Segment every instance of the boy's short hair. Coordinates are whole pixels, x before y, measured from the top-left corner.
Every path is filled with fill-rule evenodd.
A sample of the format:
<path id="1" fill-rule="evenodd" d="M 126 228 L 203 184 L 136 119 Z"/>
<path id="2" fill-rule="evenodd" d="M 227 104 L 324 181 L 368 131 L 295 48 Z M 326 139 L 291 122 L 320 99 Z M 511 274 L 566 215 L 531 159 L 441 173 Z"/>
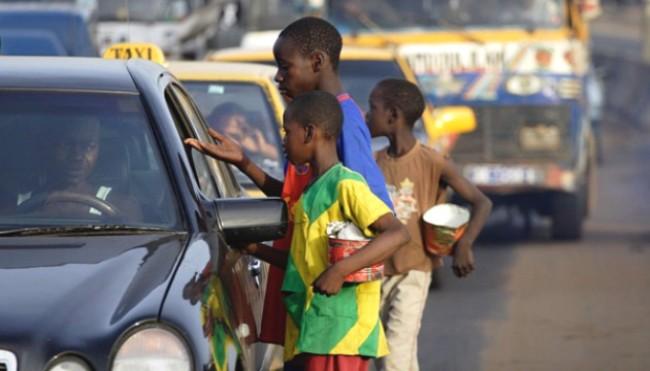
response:
<path id="1" fill-rule="evenodd" d="M 342 47 L 342 39 L 340 34 L 336 28 L 328 22 L 320 18 L 314 17 L 304 17 L 293 22 L 283 29 L 278 37 L 286 37 L 294 40 L 297 44 L 303 56 L 307 56 L 311 53 L 317 50 L 322 50 L 327 54 L 335 71 L 338 69 L 339 60 Z"/>
<path id="2" fill-rule="evenodd" d="M 387 107 L 395 108 L 402 111 L 408 124 L 413 125 L 423 114 L 425 107 L 425 100 L 419 88 L 411 82 L 401 79 L 386 79 L 379 82 L 376 87 L 378 90 L 380 98 Z"/>
<path id="3" fill-rule="evenodd" d="M 311 124 L 321 129 L 327 135 L 332 138 L 338 138 L 342 127 L 343 115 L 340 105 L 336 97 L 329 93 L 322 91 L 313 91 L 301 95 L 294 99 L 288 106 L 286 110 L 287 118 L 298 123 L 304 127 Z"/>

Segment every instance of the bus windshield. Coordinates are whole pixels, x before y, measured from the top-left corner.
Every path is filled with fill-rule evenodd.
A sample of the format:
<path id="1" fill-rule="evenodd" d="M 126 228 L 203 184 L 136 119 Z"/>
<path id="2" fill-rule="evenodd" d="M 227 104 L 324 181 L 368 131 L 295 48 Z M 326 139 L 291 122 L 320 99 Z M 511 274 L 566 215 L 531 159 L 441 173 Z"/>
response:
<path id="1" fill-rule="evenodd" d="M 362 32 L 428 30 L 438 30 L 448 28 L 509 28 L 513 27 L 530 29 L 541 28 L 557 28 L 563 25 L 566 11 L 564 0 L 402 0 L 398 1 L 390 0 L 365 1 L 357 0 L 329 0 L 327 12 L 328 18 L 344 32 Z"/>
<path id="2" fill-rule="evenodd" d="M 191 10 L 191 1 L 187 0 L 130 0 L 127 2 L 119 0 L 105 0 L 98 2 L 98 17 L 100 21 L 126 21 L 128 20 L 138 22 L 173 21 L 179 20 L 187 16 Z"/>

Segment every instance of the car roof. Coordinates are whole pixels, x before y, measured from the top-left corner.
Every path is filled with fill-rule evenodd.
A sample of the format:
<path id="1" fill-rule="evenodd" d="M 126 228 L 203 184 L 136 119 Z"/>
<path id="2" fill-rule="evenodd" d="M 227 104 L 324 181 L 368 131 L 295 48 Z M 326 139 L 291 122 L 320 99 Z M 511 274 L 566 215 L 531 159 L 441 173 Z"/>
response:
<path id="1" fill-rule="evenodd" d="M 233 61 L 258 60 L 274 61 L 272 49 L 268 48 L 239 48 L 229 48 L 218 50 L 211 54 L 208 58 L 210 60 Z M 343 60 L 370 60 L 387 61 L 396 59 L 396 54 L 394 50 L 390 48 L 358 47 L 351 46 L 343 46 L 340 59 Z"/>
<path id="2" fill-rule="evenodd" d="M 127 92 L 138 93 L 128 68 L 140 68 L 153 75 L 163 70 L 160 66 L 153 63 L 141 60 L 106 60 L 98 58 L 52 57 L 22 57 L 0 56 L 0 89 L 12 88 L 16 89 L 55 90 L 87 90 L 111 92 Z"/>
<path id="3" fill-rule="evenodd" d="M 238 80 L 247 79 L 273 79 L 277 70 L 276 68 L 268 65 L 256 63 L 242 63 L 220 62 L 189 62 L 169 61 L 167 67 L 170 71 L 180 79 L 189 78 L 220 79 L 225 79 L 230 78 Z"/>

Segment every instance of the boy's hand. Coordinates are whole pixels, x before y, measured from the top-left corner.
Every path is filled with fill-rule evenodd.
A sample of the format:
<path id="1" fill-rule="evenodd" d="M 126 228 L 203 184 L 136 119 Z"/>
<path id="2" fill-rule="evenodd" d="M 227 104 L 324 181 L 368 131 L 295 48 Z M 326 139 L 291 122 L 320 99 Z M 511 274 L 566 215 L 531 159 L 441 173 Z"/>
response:
<path id="1" fill-rule="evenodd" d="M 185 144 L 189 145 L 201 152 L 215 158 L 232 164 L 239 167 L 243 166 L 246 162 L 248 160 L 239 144 L 235 141 L 223 135 L 212 129 L 209 129 L 209 135 L 219 143 L 218 144 L 203 142 L 193 138 L 184 140 Z"/>
<path id="2" fill-rule="evenodd" d="M 471 244 L 462 238 L 458 242 L 454 250 L 454 254 L 452 268 L 456 276 L 461 278 L 466 276 L 470 274 L 474 269 L 474 259 L 473 252 L 471 248 Z"/>
<path id="3" fill-rule="evenodd" d="M 329 296 L 337 294 L 340 290 L 344 282 L 345 277 L 338 269 L 336 264 L 327 268 L 315 281 L 313 285 L 315 292 Z"/>

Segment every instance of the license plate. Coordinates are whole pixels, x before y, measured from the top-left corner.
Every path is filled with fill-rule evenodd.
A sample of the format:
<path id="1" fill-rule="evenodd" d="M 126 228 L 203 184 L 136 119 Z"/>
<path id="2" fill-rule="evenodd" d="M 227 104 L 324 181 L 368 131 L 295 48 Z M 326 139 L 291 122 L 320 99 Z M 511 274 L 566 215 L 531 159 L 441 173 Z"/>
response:
<path id="1" fill-rule="evenodd" d="M 528 185 L 543 183 L 543 175 L 538 169 L 524 166 L 479 165 L 467 165 L 463 171 L 464 175 L 472 182 L 479 185 Z"/>

